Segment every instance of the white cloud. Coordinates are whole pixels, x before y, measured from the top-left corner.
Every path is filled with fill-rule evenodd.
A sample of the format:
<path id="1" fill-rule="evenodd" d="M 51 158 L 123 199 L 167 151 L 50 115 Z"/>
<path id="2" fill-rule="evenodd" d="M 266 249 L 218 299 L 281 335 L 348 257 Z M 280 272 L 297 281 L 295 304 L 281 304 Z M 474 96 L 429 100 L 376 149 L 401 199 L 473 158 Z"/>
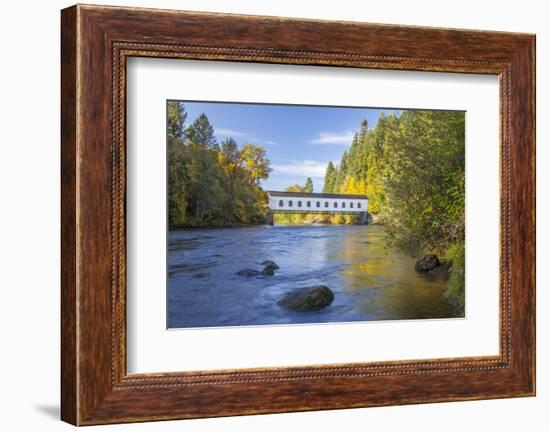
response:
<path id="1" fill-rule="evenodd" d="M 216 128 L 215 130 L 215 134 L 222 136 L 231 137 L 249 137 L 250 135 L 249 133 L 245 132 L 238 131 L 226 128 Z"/>
<path id="2" fill-rule="evenodd" d="M 265 141 L 257 139 L 252 133 L 240 131 L 235 130 L 227 128 L 215 128 L 215 134 L 219 136 L 228 137 L 239 138 L 243 138 L 251 142 L 254 142 L 260 144 L 273 146 L 277 146 L 277 143 L 269 140 Z"/>
<path id="3" fill-rule="evenodd" d="M 324 177 L 325 172 L 326 168 L 328 162 L 321 162 L 310 160 L 304 160 L 302 161 L 294 161 L 288 164 L 272 164 L 271 167 L 275 173 L 283 175 L 294 175 L 308 177 L 315 177 L 320 178 Z"/>
<path id="4" fill-rule="evenodd" d="M 313 144 L 328 145 L 326 144 L 343 145 L 347 146 L 351 145 L 354 135 L 353 131 L 346 131 L 341 133 L 325 132 L 319 132 L 317 138 L 310 141 Z"/>

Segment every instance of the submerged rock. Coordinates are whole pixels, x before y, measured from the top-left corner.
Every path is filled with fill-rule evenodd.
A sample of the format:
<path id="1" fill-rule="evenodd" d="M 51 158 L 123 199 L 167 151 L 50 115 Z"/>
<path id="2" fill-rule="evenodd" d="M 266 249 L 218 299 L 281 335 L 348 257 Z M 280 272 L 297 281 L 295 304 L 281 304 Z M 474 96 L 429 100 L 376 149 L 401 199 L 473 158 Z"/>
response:
<path id="1" fill-rule="evenodd" d="M 426 255 L 416 261 L 415 266 L 415 270 L 418 272 L 427 272 L 432 270 L 438 266 L 440 265 L 440 261 L 436 255 Z"/>
<path id="2" fill-rule="evenodd" d="M 245 268 L 245 269 L 239 271 L 235 274 L 237 275 L 245 277 L 251 277 L 258 276 L 262 274 L 260 271 L 253 269 L 249 268 Z"/>
<path id="3" fill-rule="evenodd" d="M 274 275 L 274 271 L 277 269 L 279 269 L 279 267 L 275 262 L 269 261 L 265 261 L 268 262 L 266 266 L 264 268 L 262 272 L 263 275 L 267 275 L 270 276 Z"/>
<path id="4" fill-rule="evenodd" d="M 264 267 L 262 271 L 250 268 L 246 268 L 239 271 L 235 274 L 237 275 L 245 277 L 269 276 L 274 275 L 274 271 L 280 267 L 272 260 L 267 260 L 261 263 Z"/>
<path id="5" fill-rule="evenodd" d="M 277 302 L 278 305 L 290 310 L 299 311 L 309 311 L 321 309 L 331 304 L 334 299 L 334 294 L 327 286 L 321 285 L 316 286 L 301 288 L 295 290 L 289 293 Z"/>
<path id="6" fill-rule="evenodd" d="M 261 263 L 264 267 L 264 268 L 261 272 L 262 275 L 266 276 L 270 276 L 274 275 L 274 271 L 278 269 L 279 269 L 279 267 L 274 261 L 270 260 L 266 260 Z"/>
<path id="7" fill-rule="evenodd" d="M 266 267 L 269 266 L 273 267 L 274 270 L 279 269 L 279 267 L 274 261 L 270 260 L 265 260 L 267 261 L 264 261 L 260 264 Z"/>

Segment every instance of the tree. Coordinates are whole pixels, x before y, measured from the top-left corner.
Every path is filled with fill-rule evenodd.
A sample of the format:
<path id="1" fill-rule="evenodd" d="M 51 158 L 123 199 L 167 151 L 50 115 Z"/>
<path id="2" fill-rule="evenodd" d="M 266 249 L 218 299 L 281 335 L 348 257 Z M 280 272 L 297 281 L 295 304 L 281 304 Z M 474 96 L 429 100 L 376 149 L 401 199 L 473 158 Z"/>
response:
<path id="1" fill-rule="evenodd" d="M 302 190 L 306 193 L 312 193 L 313 191 L 313 183 L 311 178 L 309 177 L 308 177 Z"/>
<path id="2" fill-rule="evenodd" d="M 337 172 L 332 161 L 329 161 L 325 172 L 324 183 L 322 192 L 325 193 L 331 193 L 333 190 L 334 185 L 336 180 Z"/>
<path id="3" fill-rule="evenodd" d="M 187 223 L 187 210 L 186 165 L 185 160 L 184 137 L 185 122 L 187 114 L 182 103 L 171 101 L 167 105 L 167 128 L 168 176 L 169 180 L 168 185 L 168 217 L 170 226 L 183 225 Z"/>
<path id="4" fill-rule="evenodd" d="M 356 175 L 356 174 L 359 169 L 357 156 L 360 149 L 360 144 L 359 137 L 357 133 L 355 133 L 348 153 L 347 160 L 348 161 L 347 170 L 346 174 L 352 176 Z"/>
<path id="5" fill-rule="evenodd" d="M 220 205 L 219 192 L 220 194 L 220 178 L 216 152 L 206 147 L 202 144 L 191 141 L 186 146 L 188 161 L 188 179 L 187 183 L 189 191 L 188 207 L 194 217 L 194 224 L 198 225 L 209 224 L 219 209 Z"/>
<path id="6" fill-rule="evenodd" d="M 341 185 L 343 185 L 348 174 L 348 153 L 346 149 L 343 154 L 339 165 L 335 183 L 333 187 L 332 193 L 339 193 Z"/>
<path id="7" fill-rule="evenodd" d="M 465 117 L 463 113 L 436 111 L 406 111 L 399 117 L 399 126 L 392 140 L 392 155 L 385 184 L 386 201 L 384 211 L 387 222 L 388 239 L 395 245 L 413 254 L 430 253 L 443 254 L 452 244 L 463 243 L 464 239 L 465 178 L 464 123 Z"/>
<path id="8" fill-rule="evenodd" d="M 185 128 L 184 125 L 187 117 L 187 113 L 185 112 L 183 103 L 175 101 L 168 101 L 167 104 L 167 131 L 169 139 L 178 139 L 184 142 L 184 132 Z"/>
<path id="9" fill-rule="evenodd" d="M 358 134 L 358 140 L 359 142 L 363 142 L 365 140 L 368 130 L 368 121 L 365 119 L 364 118 L 361 122 L 360 126 L 360 130 Z"/>
<path id="10" fill-rule="evenodd" d="M 224 223 L 233 223 L 235 219 L 236 210 L 239 204 L 237 197 L 238 196 L 239 170 L 239 164 L 241 160 L 241 154 L 234 139 L 229 138 L 221 142 L 219 157 L 219 164 L 223 174 L 222 189 L 223 187 L 222 208 Z"/>
<path id="11" fill-rule="evenodd" d="M 264 147 L 252 145 L 251 143 L 244 145 L 241 151 L 241 158 L 245 165 L 251 180 L 253 183 L 258 184 L 261 179 L 267 179 L 271 170 L 269 166 L 269 161 L 266 157 L 266 152 Z"/>
<path id="12" fill-rule="evenodd" d="M 206 115 L 202 112 L 197 118 L 190 127 L 186 130 L 187 138 L 191 141 L 195 143 L 211 149 L 216 148 L 216 140 L 214 134 L 214 129 Z"/>
<path id="13" fill-rule="evenodd" d="M 285 191 L 292 192 L 302 192 L 302 188 L 299 184 L 295 184 L 286 188 Z"/>

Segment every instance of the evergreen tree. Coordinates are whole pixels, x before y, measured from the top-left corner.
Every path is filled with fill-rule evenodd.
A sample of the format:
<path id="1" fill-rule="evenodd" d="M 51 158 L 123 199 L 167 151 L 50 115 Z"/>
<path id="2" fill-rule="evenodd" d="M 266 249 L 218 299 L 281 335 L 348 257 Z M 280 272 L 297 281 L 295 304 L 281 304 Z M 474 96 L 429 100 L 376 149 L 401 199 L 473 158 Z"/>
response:
<path id="1" fill-rule="evenodd" d="M 214 134 L 214 129 L 206 115 L 202 112 L 197 118 L 190 127 L 186 130 L 187 138 L 191 141 L 195 143 L 211 149 L 216 148 L 216 140 Z"/>
<path id="2" fill-rule="evenodd" d="M 356 171 L 359 169 L 357 164 L 358 160 L 357 156 L 359 149 L 360 144 L 358 135 L 359 134 L 355 133 L 353 138 L 351 147 L 350 147 L 347 159 L 348 161 L 347 173 L 352 176 L 356 175 Z"/>
<path id="3" fill-rule="evenodd" d="M 352 174 L 358 181 L 365 181 L 366 179 L 368 167 L 369 142 L 368 127 L 368 123 L 366 119 L 363 119 L 361 123 L 360 129 L 358 135 L 358 140 L 357 149 L 353 155 L 353 156 L 350 155 L 353 161 L 353 165 Z"/>
<path id="4" fill-rule="evenodd" d="M 220 201 L 219 197 L 220 189 L 220 174 L 217 162 L 217 152 L 205 147 L 203 144 L 191 142 L 186 145 L 188 157 L 188 179 L 187 183 L 189 190 L 188 206 L 194 218 L 194 224 L 201 225 L 211 221 L 219 209 Z"/>
<path id="5" fill-rule="evenodd" d="M 361 121 L 360 130 L 358 134 L 358 140 L 359 142 L 363 142 L 365 140 L 368 130 L 368 122 L 365 118 Z"/>
<path id="6" fill-rule="evenodd" d="M 302 190 L 306 193 L 312 193 L 313 191 L 313 183 L 311 178 L 309 177 L 308 177 Z"/>
<path id="7" fill-rule="evenodd" d="M 331 193 L 333 189 L 336 178 L 336 170 L 332 161 L 329 161 L 325 172 L 324 183 L 322 192 L 325 193 Z"/>
<path id="8" fill-rule="evenodd" d="M 169 101 L 167 104 L 167 131 L 169 139 L 178 139 L 183 142 L 185 138 L 184 133 L 185 127 L 184 127 L 187 116 L 187 114 L 184 109 L 184 106 L 182 102 L 173 101 Z"/>
<path id="9" fill-rule="evenodd" d="M 169 179 L 168 186 L 168 217 L 170 226 L 183 225 L 187 223 L 187 196 L 186 177 L 187 173 L 185 159 L 184 137 L 185 121 L 187 116 L 182 103 L 171 101 L 167 103 L 167 131 L 168 175 Z"/>
<path id="10" fill-rule="evenodd" d="M 346 149 L 342 156 L 340 163 L 338 167 L 338 172 L 334 186 L 332 192 L 337 194 L 344 183 L 348 174 L 348 153 Z"/>

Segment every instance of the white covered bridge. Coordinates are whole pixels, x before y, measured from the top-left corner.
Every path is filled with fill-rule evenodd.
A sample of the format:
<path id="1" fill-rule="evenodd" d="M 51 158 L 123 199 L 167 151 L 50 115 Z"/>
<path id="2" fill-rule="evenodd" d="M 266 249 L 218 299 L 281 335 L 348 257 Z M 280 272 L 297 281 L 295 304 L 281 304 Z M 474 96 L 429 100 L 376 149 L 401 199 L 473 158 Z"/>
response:
<path id="1" fill-rule="evenodd" d="M 276 213 L 292 213 L 299 214 L 303 213 L 338 214 L 359 214 L 361 224 L 367 224 L 368 204 L 368 199 L 367 195 L 345 194 L 317 193 L 309 193 L 278 191 L 268 191 L 269 207 L 271 214 Z"/>

